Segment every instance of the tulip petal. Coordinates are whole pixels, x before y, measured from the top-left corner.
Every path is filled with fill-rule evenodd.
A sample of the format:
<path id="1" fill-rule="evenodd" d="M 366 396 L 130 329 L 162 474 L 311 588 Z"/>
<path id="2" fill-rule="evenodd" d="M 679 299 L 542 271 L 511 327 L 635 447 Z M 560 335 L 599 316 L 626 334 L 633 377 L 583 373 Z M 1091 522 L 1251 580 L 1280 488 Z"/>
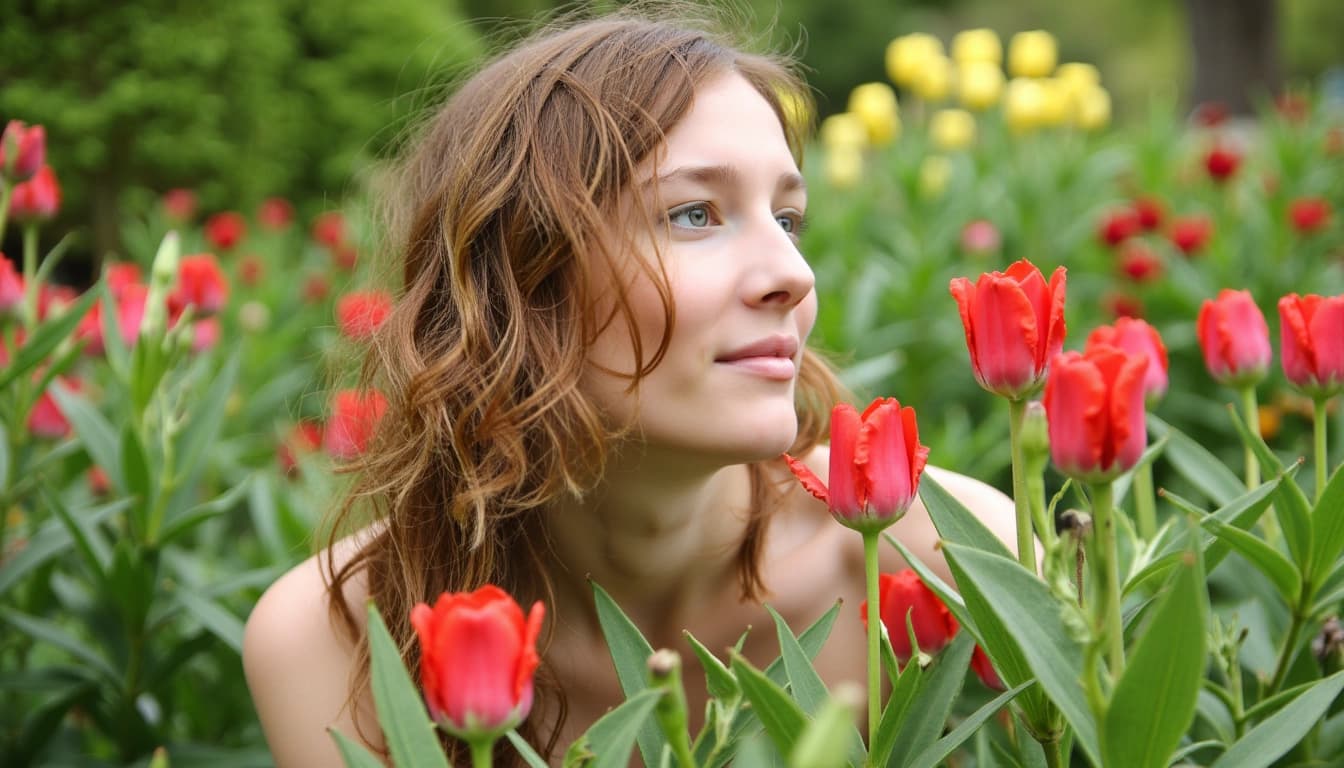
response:
<path id="1" fill-rule="evenodd" d="M 787 454 L 783 456 L 789 469 L 801 483 L 804 489 L 821 501 L 829 504 L 828 490 L 825 483 L 803 462 Z"/>
<path id="2" fill-rule="evenodd" d="M 1281 298 L 1278 304 L 1281 323 L 1281 362 L 1286 378 L 1299 387 L 1309 386 L 1316 377 L 1316 367 L 1312 352 L 1312 338 L 1301 298 L 1295 293 Z"/>
<path id="3" fill-rule="evenodd" d="M 1324 298 L 1316 308 L 1310 320 L 1311 337 L 1315 343 L 1314 348 L 1317 377 L 1322 386 L 1331 387 L 1344 383 L 1344 295 Z"/>
<path id="4" fill-rule="evenodd" d="M 975 304 L 976 294 L 976 286 L 964 277 L 953 278 L 949 285 L 950 292 L 956 301 L 963 326 L 967 346 L 971 361 L 973 371 L 979 376 L 980 365 L 978 361 L 972 308 Z"/>
<path id="5" fill-rule="evenodd" d="M 977 288 L 978 300 L 972 310 L 976 333 L 977 378 L 986 389 L 1007 396 L 1017 395 L 1033 386 L 1039 372 L 1036 366 L 1036 351 L 1040 339 L 1035 312 L 1030 301 L 1016 281 L 986 274 Z"/>
<path id="6" fill-rule="evenodd" d="M 869 513 L 873 518 L 894 520 L 904 514 L 913 497 L 910 460 L 914 447 L 907 445 L 905 432 L 902 426 L 900 406 L 895 400 L 889 400 L 871 411 L 863 424 L 855 463 L 865 475 L 869 489 Z"/>
<path id="7" fill-rule="evenodd" d="M 1038 355 L 1038 371 L 1044 369 L 1049 360 L 1062 351 L 1067 331 L 1064 313 L 1066 297 L 1066 269 L 1062 265 L 1053 272 L 1049 282 L 1050 303 L 1047 322 L 1045 326 L 1048 330 L 1044 343 L 1040 345 L 1040 355 Z"/>
<path id="8" fill-rule="evenodd" d="M 1144 380 L 1148 362 L 1146 356 L 1130 354 L 1119 348 L 1108 345 L 1101 345 L 1088 352 L 1085 356 L 1095 364 L 1103 379 L 1107 398 L 1106 407 L 1105 431 L 1100 442 L 1101 458 L 1097 469 L 1106 473 L 1125 471 L 1137 463 L 1146 444 L 1146 429 L 1144 423 Z"/>
<path id="9" fill-rule="evenodd" d="M 861 428 L 860 416 L 852 405 L 842 402 L 833 409 L 831 420 L 831 435 L 828 490 L 828 504 L 832 513 L 843 517 L 856 518 L 864 515 L 867 491 L 865 478 L 855 468 L 855 456 Z"/>
<path id="10" fill-rule="evenodd" d="M 1106 431 L 1105 385 L 1101 374 L 1095 364 L 1076 352 L 1065 352 L 1053 359 L 1043 398 L 1048 417 L 1048 426 L 1052 460 L 1065 475 L 1076 476 L 1088 474 L 1100 468 L 1102 456 L 1101 441 Z"/>

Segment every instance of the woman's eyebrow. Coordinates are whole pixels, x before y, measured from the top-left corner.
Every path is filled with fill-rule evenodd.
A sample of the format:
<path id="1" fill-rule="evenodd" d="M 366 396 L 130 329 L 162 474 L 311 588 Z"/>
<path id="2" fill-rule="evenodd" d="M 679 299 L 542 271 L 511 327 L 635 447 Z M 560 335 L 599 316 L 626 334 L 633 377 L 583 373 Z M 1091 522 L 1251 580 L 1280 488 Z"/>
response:
<path id="1" fill-rule="evenodd" d="M 709 165 L 707 166 L 683 166 L 646 181 L 643 186 L 661 185 L 677 182 L 691 182 L 709 186 L 733 186 L 741 183 L 743 175 L 737 167 L 730 165 Z M 783 193 L 799 190 L 806 191 L 806 184 L 803 176 L 795 171 L 781 175 L 776 185 L 776 193 Z"/>

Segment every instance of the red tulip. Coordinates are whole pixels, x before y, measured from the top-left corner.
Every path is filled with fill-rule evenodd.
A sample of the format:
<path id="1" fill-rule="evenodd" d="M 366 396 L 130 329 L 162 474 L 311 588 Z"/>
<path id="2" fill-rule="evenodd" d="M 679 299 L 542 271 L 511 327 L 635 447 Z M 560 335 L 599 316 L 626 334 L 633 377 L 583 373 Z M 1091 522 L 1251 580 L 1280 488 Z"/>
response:
<path id="1" fill-rule="evenodd" d="M 168 219 L 178 222 L 190 221 L 195 214 L 197 205 L 197 197 L 193 191 L 183 188 L 174 188 L 165 193 L 161 201 L 164 213 Z"/>
<path id="2" fill-rule="evenodd" d="M 989 391 L 1011 399 L 1021 399 L 1035 393 L 1043 383 L 1048 361 L 1062 349 L 1066 331 L 1064 316 L 1065 290 L 1065 268 L 1057 267 L 1047 285 L 1039 270 L 1027 260 L 1021 260 L 1009 266 L 1006 272 L 984 273 L 974 285 L 964 278 L 954 278 L 950 284 L 950 290 L 958 304 L 974 373 L 981 386 Z"/>
<path id="3" fill-rule="evenodd" d="M 258 211 L 258 221 L 265 228 L 271 230 L 281 230 L 286 228 L 292 223 L 294 216 L 294 208 L 288 200 L 280 197 L 271 197 L 262 202 Z"/>
<path id="4" fill-rule="evenodd" d="M 327 453 L 339 460 L 353 459 L 365 451 L 379 421 L 386 411 L 387 403 L 382 394 L 375 390 L 364 391 L 342 390 L 333 394 L 330 416 L 324 431 L 323 445 Z"/>
<path id="5" fill-rule="evenodd" d="M 306 420 L 296 423 L 277 448 L 277 457 L 283 471 L 286 475 L 291 475 L 297 470 L 299 456 L 313 452 L 321 447 L 323 439 L 322 427 L 318 423 Z"/>
<path id="6" fill-rule="evenodd" d="M 1294 293 L 1281 298 L 1278 303 L 1281 326 L 1281 362 L 1286 378 L 1295 385 L 1314 397 L 1330 397 L 1344 389 L 1344 295 L 1325 297 L 1317 295 L 1300 296 Z"/>
<path id="7" fill-rule="evenodd" d="M 1224 145 L 1216 145 L 1207 152 L 1204 159 L 1205 167 L 1211 178 L 1217 182 L 1224 182 L 1234 175 L 1241 163 L 1242 157 L 1236 150 Z"/>
<path id="8" fill-rule="evenodd" d="M 848 403 L 837 404 L 832 411 L 830 437 L 829 487 L 802 462 L 785 454 L 786 463 L 808 492 L 827 504 L 834 517 L 844 525 L 862 531 L 881 530 L 902 517 L 916 496 L 920 477 L 927 461 L 928 448 L 919 444 L 916 414 L 913 408 L 901 406 L 895 398 L 877 398 L 861 415 Z"/>
<path id="9" fill-rule="evenodd" d="M 1292 201 L 1289 208 L 1289 218 L 1294 228 L 1299 232 L 1305 234 L 1313 233 L 1324 228 L 1328 223 L 1331 213 L 1331 209 L 1328 201 L 1320 197 L 1305 197 Z"/>
<path id="10" fill-rule="evenodd" d="M 325 277 L 319 274 L 314 274 L 308 276 L 304 283 L 303 290 L 303 298 L 305 302 L 310 304 L 319 302 L 325 299 L 329 290 L 329 285 Z"/>
<path id="11" fill-rule="evenodd" d="M 358 249 L 347 242 L 331 248 L 331 254 L 334 265 L 338 268 L 344 271 L 350 271 L 357 265 L 359 257 Z"/>
<path id="12" fill-rule="evenodd" d="M 314 240 L 330 249 L 334 249 L 341 245 L 345 242 L 345 223 L 343 215 L 336 211 L 328 211 L 317 216 L 314 220 L 312 226 L 312 236 Z"/>
<path id="13" fill-rule="evenodd" d="M 342 334 L 353 340 L 360 341 L 365 340 L 372 336 L 385 320 L 392 308 L 391 296 L 382 291 L 351 292 L 337 300 L 336 311 L 338 326 Z"/>
<path id="14" fill-rule="evenodd" d="M 970 664 L 971 668 L 984 685 L 992 690 L 1001 691 L 1006 690 L 1006 686 L 1001 679 L 988 656 L 982 648 L 977 645 L 973 652 Z"/>
<path id="15" fill-rule="evenodd" d="M 1119 265 L 1122 272 L 1136 283 L 1145 283 L 1158 279 L 1164 273 L 1164 265 L 1161 259 L 1152 249 L 1142 242 L 1133 240 L 1123 245 L 1119 258 Z"/>
<path id="16" fill-rule="evenodd" d="M 1197 333 L 1207 367 L 1212 377 L 1221 383 L 1238 388 L 1252 385 L 1264 377 L 1271 361 L 1272 354 L 1267 326 L 1264 317 L 1249 292 L 1223 289 L 1215 300 L 1206 300 L 1200 310 L 1197 322 Z"/>
<path id="17" fill-rule="evenodd" d="M 1195 109 L 1192 116 L 1195 123 L 1204 127 L 1216 127 L 1224 123 L 1228 117 L 1228 110 L 1226 105 L 1216 100 L 1199 104 Z"/>
<path id="18" fill-rule="evenodd" d="M 58 284 L 43 283 L 38 286 L 37 308 L 39 320 L 44 320 L 53 315 L 58 315 L 64 313 L 68 307 L 74 303 L 79 295 L 72 287 Z"/>
<path id="19" fill-rule="evenodd" d="M 535 647 L 545 615 L 543 603 L 535 602 L 526 616 L 512 597 L 494 585 L 486 585 L 470 593 L 443 593 L 432 606 L 419 602 L 412 610 L 410 620 L 421 646 L 421 681 L 430 716 L 449 732 L 462 738 L 493 738 L 518 725 L 529 714 L 533 699 L 533 674 L 541 661 Z"/>
<path id="20" fill-rule="evenodd" d="M 1083 353 L 1071 351 L 1056 356 L 1044 390 L 1043 403 L 1047 413 L 1050 449 L 1053 462 L 1064 475 L 1086 482 L 1111 481 L 1138 463 L 1146 445 L 1144 402 L 1144 377 L 1148 362 L 1144 356 L 1128 354 L 1116 347 L 1099 343 Z"/>
<path id="21" fill-rule="evenodd" d="M 1159 229 L 1165 217 L 1165 211 L 1162 201 L 1158 198 L 1150 196 L 1142 196 L 1134 200 L 1134 211 L 1141 229 L 1145 231 L 1153 231 Z"/>
<path id="22" fill-rule="evenodd" d="M 959 625 L 946 606 L 919 578 L 914 570 L 906 568 L 895 574 L 879 574 L 879 592 L 880 618 L 887 631 L 892 648 L 900 664 L 904 665 L 913 655 L 906 618 L 914 630 L 915 638 L 922 653 L 935 654 L 948 644 L 958 632 Z M 866 628 L 868 619 L 868 606 L 865 600 L 859 608 Z"/>
<path id="23" fill-rule="evenodd" d="M 209 217 L 204 226 L 204 233 L 207 240 L 215 249 L 222 251 L 229 251 L 246 236 L 246 223 L 241 214 L 227 210 Z"/>
<path id="24" fill-rule="evenodd" d="M 29 414 L 28 429 L 35 436 L 40 438 L 57 439 L 63 438 L 70 434 L 70 425 L 49 389 L 45 389 L 41 394 Z M 68 390 L 78 392 L 82 388 L 78 380 L 57 375 L 55 380 Z"/>
<path id="25" fill-rule="evenodd" d="M 113 293 L 114 306 L 117 316 L 117 326 L 125 346 L 129 348 L 136 344 L 148 297 L 148 287 L 138 283 L 126 283 Z M 84 351 L 87 355 L 99 356 L 105 353 L 102 318 L 103 308 L 102 299 L 95 301 L 92 307 L 78 325 L 75 334 L 75 338 L 89 341 Z"/>
<path id="26" fill-rule="evenodd" d="M 1201 251 L 1210 239 L 1213 229 L 1212 221 L 1208 217 L 1196 215 L 1177 218 L 1173 220 L 1170 231 L 1170 238 L 1173 244 L 1186 256 L 1191 256 Z"/>
<path id="27" fill-rule="evenodd" d="M 1085 350 L 1104 344 L 1116 347 L 1129 354 L 1142 356 L 1148 360 L 1144 383 L 1145 398 L 1150 402 L 1160 399 L 1167 391 L 1169 362 L 1166 348 L 1157 330 L 1143 320 L 1122 316 L 1112 325 L 1099 326 L 1093 330 L 1086 341 Z"/>
<path id="28" fill-rule="evenodd" d="M 974 256 L 986 256 L 997 252 L 1001 245 L 1002 239 L 999 231 L 991 221 L 983 219 L 968 222 L 961 231 L 961 248 L 967 253 Z"/>
<path id="29" fill-rule="evenodd" d="M 192 332 L 191 351 L 198 354 L 209 350 L 217 344 L 222 332 L 221 325 L 218 317 L 203 317 L 192 324 Z"/>
<path id="30" fill-rule="evenodd" d="M 241 258 L 238 263 L 238 273 L 239 279 L 245 286 L 254 287 L 260 283 L 264 274 L 264 263 L 258 255 L 250 253 Z"/>
<path id="31" fill-rule="evenodd" d="M 1102 297 L 1101 302 L 1106 312 L 1111 316 L 1117 318 L 1127 317 L 1140 318 L 1144 316 L 1144 306 L 1141 299 L 1131 294 L 1120 292 L 1111 292 Z"/>
<path id="32" fill-rule="evenodd" d="M 35 223 L 50 220 L 58 213 L 61 201 L 61 189 L 54 172 L 49 165 L 43 165 L 31 179 L 17 184 L 13 187 L 10 202 L 9 214 L 19 224 Z"/>
<path id="33" fill-rule="evenodd" d="M 139 265 L 133 262 L 115 262 L 105 265 L 105 277 L 110 291 L 114 297 L 120 295 L 126 286 L 141 283 L 142 275 Z"/>
<path id="34" fill-rule="evenodd" d="M 33 177 L 46 162 L 46 140 L 44 127 L 40 125 L 27 126 L 20 120 L 10 120 L 0 138 L 0 175 L 12 183 L 25 181 Z"/>
<path id="35" fill-rule="evenodd" d="M 1109 213 L 1103 219 L 1098 231 L 1098 237 L 1106 246 L 1116 246 L 1139 232 L 1142 227 L 1139 215 L 1131 209 L 1120 209 Z"/>
<path id="36" fill-rule="evenodd" d="M 0 251 L 0 314 L 8 314 L 17 312 L 23 301 L 25 288 L 22 276 L 15 268 L 12 262 Z"/>
<path id="37" fill-rule="evenodd" d="M 183 257 L 179 264 L 176 284 L 168 299 L 170 312 L 175 316 L 189 306 L 194 306 L 197 315 L 209 316 L 222 310 L 227 300 L 228 286 L 227 280 L 213 254 L 196 254 Z"/>

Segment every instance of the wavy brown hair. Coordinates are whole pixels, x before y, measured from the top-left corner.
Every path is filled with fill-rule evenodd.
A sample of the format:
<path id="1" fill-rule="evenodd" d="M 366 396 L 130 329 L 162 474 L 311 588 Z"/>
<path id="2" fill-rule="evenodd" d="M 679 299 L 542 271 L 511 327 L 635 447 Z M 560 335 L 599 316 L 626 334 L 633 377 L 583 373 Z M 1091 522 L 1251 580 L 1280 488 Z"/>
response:
<path id="1" fill-rule="evenodd" d="M 612 280 L 612 312 L 596 312 L 591 277 L 625 274 L 633 261 L 629 244 L 648 220 L 621 211 L 647 209 L 619 204 L 641 164 L 653 161 L 666 133 L 686 114 L 698 85 L 727 72 L 746 78 L 775 110 L 797 157 L 806 126 L 786 116 L 781 98 L 807 99 L 807 92 L 786 59 L 746 53 L 703 25 L 627 14 L 549 29 L 497 58 L 472 77 L 428 120 L 393 174 L 398 190 L 388 216 L 390 254 L 402 268 L 400 293 L 392 313 L 376 335 L 362 369 L 364 384 L 382 389 L 390 404 L 369 450 L 348 468 L 356 479 L 333 519 L 327 555 L 341 535 L 372 522 L 367 539 L 350 560 L 326 557 L 331 612 L 361 648 L 350 693 L 352 705 L 368 688 L 369 662 L 358 619 L 343 590 L 360 574 L 384 616 L 405 617 L 417 602 L 491 583 L 528 600 L 552 594 L 541 561 L 547 547 L 539 511 L 565 494 L 582 494 L 601 479 L 609 445 L 621 435 L 580 388 L 592 340 L 614 321 L 628 328 L 640 368 L 629 375 L 631 391 L 659 363 L 669 338 L 640 339 L 623 281 Z M 826 436 L 830 406 L 843 394 L 828 366 L 810 349 L 805 354 L 797 389 L 798 437 L 792 451 L 803 454 Z M 743 599 L 761 597 L 760 550 L 774 493 L 761 465 L 753 465 L 751 522 L 738 554 Z M 530 741 L 552 752 L 564 717 L 564 697 L 542 674 L 537 681 L 537 707 L 559 707 L 547 717 L 532 716 L 528 723 L 556 723 L 551 734 L 526 733 Z M 659 287 L 667 329 L 672 329 L 676 312 L 661 264 L 656 258 L 633 263 Z M 419 662 L 407 621 L 388 622 L 410 668 Z"/>

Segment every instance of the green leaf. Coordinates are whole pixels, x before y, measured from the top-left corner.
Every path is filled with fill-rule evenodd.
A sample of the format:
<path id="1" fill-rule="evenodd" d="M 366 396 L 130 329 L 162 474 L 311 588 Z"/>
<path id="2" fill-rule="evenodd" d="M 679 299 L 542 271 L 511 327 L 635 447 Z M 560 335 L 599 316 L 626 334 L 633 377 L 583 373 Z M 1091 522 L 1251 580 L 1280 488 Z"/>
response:
<path id="1" fill-rule="evenodd" d="M 1301 575 L 1296 566 L 1277 550 L 1253 534 L 1222 522 L 1211 516 L 1200 521 L 1201 526 L 1210 531 L 1240 553 L 1270 579 L 1289 604 L 1295 603 L 1299 597 L 1301 589 Z"/>
<path id="2" fill-rule="evenodd" d="M 91 291 L 82 296 L 57 318 L 41 324 L 19 349 L 7 366 L 0 368 L 0 389 L 3 389 L 19 376 L 24 375 L 41 365 L 58 345 L 71 335 L 96 298 L 96 294 Z"/>
<path id="3" fill-rule="evenodd" d="M 548 764 L 518 733 L 515 729 L 511 729 L 504 734 L 514 746 L 520 755 L 531 768 L 549 768 Z"/>
<path id="4" fill-rule="evenodd" d="M 1311 513 L 1311 528 L 1313 536 L 1311 555 L 1310 581 L 1314 585 L 1321 584 L 1320 576 L 1329 573 L 1344 550 L 1344 515 L 1339 512 L 1344 509 L 1344 463 L 1335 469 Z"/>
<path id="5" fill-rule="evenodd" d="M 234 388 L 240 365 L 240 349 L 235 347 L 200 400 L 212 407 L 189 408 L 191 419 L 177 438 L 179 462 L 177 468 L 180 475 L 190 477 L 199 470 L 202 460 L 217 440 L 226 412 L 225 404 Z M 175 510 L 170 506 L 168 513 L 172 514 Z"/>
<path id="6" fill-rule="evenodd" d="M 1196 554 L 1190 551 L 1185 561 L 1178 565 L 1171 586 L 1155 608 L 1144 632 L 1130 656 L 1123 674 L 1112 693 L 1102 732 L 1102 743 L 1107 765 L 1141 768 L 1165 768 L 1193 719 L 1205 663 L 1205 631 L 1206 597 L 1203 573 Z"/>
<path id="7" fill-rule="evenodd" d="M 112 308 L 116 307 L 116 302 L 105 275 L 98 282 L 98 292 L 101 303 L 100 320 L 105 357 L 116 376 L 124 386 L 127 382 L 128 367 L 128 352 L 126 344 L 121 335 L 119 313 Z"/>
<path id="8" fill-rule="evenodd" d="M 119 457 L 117 431 L 107 419 L 84 397 L 63 387 L 59 382 L 53 382 L 50 390 L 59 407 L 70 423 L 75 434 L 93 462 L 103 468 L 114 481 L 120 485 L 124 482 Z M 129 490 L 122 485 L 119 490 L 125 493 Z"/>
<path id="9" fill-rule="evenodd" d="M 1344 685 L 1344 672 L 1339 672 L 1321 680 L 1288 705 L 1260 723 L 1232 745 L 1213 764 L 1213 768 L 1266 768 L 1300 741 L 1326 712 Z"/>
<path id="10" fill-rule="evenodd" d="M 115 687 L 122 685 L 123 681 L 122 676 L 103 655 L 53 622 L 0 606 L 0 618 L 35 639 L 61 649 L 78 659 L 99 673 Z"/>
<path id="11" fill-rule="evenodd" d="M 594 596 L 597 614 L 624 694 L 629 699 L 647 688 L 647 661 L 654 651 L 640 631 L 619 607 L 606 591 L 594 582 L 590 582 Z M 666 738 L 655 722 L 649 721 L 642 728 L 638 739 L 640 751 L 645 765 L 656 765 L 658 756 L 666 744 Z"/>
<path id="12" fill-rule="evenodd" d="M 241 655 L 244 624 L 238 617 L 215 601 L 200 596 L 190 589 L 180 589 L 176 596 L 184 608 L 205 628 Z"/>
<path id="13" fill-rule="evenodd" d="M 962 545 L 974 547 L 980 550 L 1013 559 L 1014 555 L 995 534 L 982 524 L 979 519 L 959 501 L 939 485 L 929 474 L 925 473 L 921 479 L 919 494 L 940 536 L 947 541 Z"/>
<path id="14" fill-rule="evenodd" d="M 975 629 L 974 618 L 967 610 L 960 594 L 945 582 L 897 539 L 888 533 L 884 533 L 885 539 L 898 550 L 906 562 L 929 588 L 939 597 L 962 626 L 968 627 L 977 634 Z"/>
<path id="15" fill-rule="evenodd" d="M 71 534 L 63 521 L 49 520 L 41 526 L 24 548 L 0 566 L 0 594 L 4 594 L 22 578 L 71 546 L 72 542 Z M 73 518 L 84 521 L 87 526 L 96 526 L 111 516 L 127 508 L 132 501 L 128 499 L 120 499 L 108 504 L 72 513 Z"/>
<path id="16" fill-rule="evenodd" d="M 259 475 L 247 476 L 236 485 L 210 501 L 202 503 L 165 521 L 163 529 L 159 536 L 158 543 L 165 544 L 186 533 L 205 521 L 230 511 L 238 502 L 240 497 L 248 490 Z"/>
<path id="17" fill-rule="evenodd" d="M 1309 561 L 1312 550 L 1311 539 L 1312 535 L 1310 504 L 1295 481 L 1290 479 L 1278 485 L 1278 501 L 1273 508 L 1293 559 L 1304 571 L 1310 572 L 1311 565 Z M 1258 433 L 1253 433 L 1241 419 L 1235 407 L 1228 405 L 1228 411 L 1236 430 L 1244 443 L 1252 448 L 1266 474 L 1283 475 L 1292 474 L 1300 463 L 1286 472 L 1282 463 L 1263 440 Z"/>
<path id="18" fill-rule="evenodd" d="M 1200 444 L 1151 413 L 1147 415 L 1148 427 L 1155 435 L 1167 437 L 1165 457 L 1183 478 L 1192 484 L 1216 504 L 1224 506 L 1245 492 L 1245 483 L 1221 461 Z"/>
<path id="19" fill-rule="evenodd" d="M 808 716 L 816 716 L 822 707 L 830 698 L 827 688 L 814 668 L 810 659 L 785 621 L 773 608 L 766 606 L 775 623 L 783 662 L 793 697 Z M 866 752 L 861 735 L 851 719 L 849 726 L 849 748 L 851 760 L 856 764 L 862 763 Z"/>
<path id="20" fill-rule="evenodd" d="M 1078 742 L 1094 763 L 1100 762 L 1097 734 L 1080 682 L 1082 678 L 1082 650 L 1062 621 L 1060 607 L 1046 586 L 1014 560 L 953 543 L 945 543 L 944 552 L 967 602 L 984 634 L 983 639 L 1001 674 L 1012 674 L 1005 657 L 1000 655 L 998 648 L 989 646 L 990 625 L 1009 635 L 1042 687 L 1074 729 Z M 1018 684 L 1027 676 L 1004 677 Z"/>
<path id="21" fill-rule="evenodd" d="M 1021 692 L 1035 684 L 1035 680 L 1029 680 L 1000 694 L 960 722 L 953 730 L 927 747 L 907 762 L 908 768 L 935 768 L 970 737 L 975 734 L 984 723 Z"/>
<path id="22" fill-rule="evenodd" d="M 887 766 L 908 766 L 913 756 L 933 745 L 942 733 L 953 704 L 963 685 L 975 643 L 974 638 L 967 632 L 959 632 L 948 647 L 942 650 L 924 672 L 918 706 L 910 710 L 902 722 L 900 730 L 895 740 L 901 747 L 900 753 L 893 753 L 887 762 Z"/>
<path id="23" fill-rule="evenodd" d="M 916 700 L 922 687 L 924 670 L 917 664 L 911 664 L 900 675 L 889 696 L 879 721 L 877 732 L 873 737 L 870 753 L 870 764 L 875 765 L 887 765 L 904 720 L 912 702 Z"/>
<path id="24" fill-rule="evenodd" d="M 404 766 L 448 768 L 447 760 L 437 739 L 423 703 L 401 658 L 400 654 L 375 605 L 370 600 L 368 608 L 368 638 L 372 668 L 371 680 L 377 714 L 394 764 Z"/>
<path id="25" fill-rule="evenodd" d="M 637 738 L 653 720 L 650 716 L 663 691 L 648 689 L 632 696 L 594 723 L 582 737 L 596 758 L 591 768 L 627 768 L 630 763 L 630 756 Z"/>
<path id="26" fill-rule="evenodd" d="M 787 757 L 807 723 L 806 715 L 796 702 L 778 685 L 769 679 L 765 674 L 751 666 L 743 657 L 734 653 L 731 660 L 731 667 L 753 711 L 781 755 Z"/>
<path id="27" fill-rule="evenodd" d="M 1143 467 L 1152 465 L 1164 450 L 1169 438 L 1163 435 L 1149 445 L 1131 470 L 1125 473 L 1112 482 L 1113 503 L 1116 508 L 1120 507 L 1127 496 L 1135 475 L 1135 471 Z"/>
<path id="28" fill-rule="evenodd" d="M 141 505 L 148 507 L 153 503 L 154 491 L 150 465 L 145 448 L 133 424 L 128 421 L 123 426 L 121 435 L 119 461 L 122 477 L 120 485 L 130 495 L 137 498 Z"/>
<path id="29" fill-rule="evenodd" d="M 687 631 L 683 631 L 683 635 L 700 661 L 702 667 L 706 674 L 707 690 L 710 696 L 716 699 L 729 700 L 737 698 L 740 694 L 740 689 L 728 668 L 711 652 Z"/>
<path id="30" fill-rule="evenodd" d="M 58 494 L 48 486 L 42 486 L 41 493 L 48 506 L 54 510 L 75 544 L 96 582 L 101 583 L 106 573 L 111 557 L 111 550 L 97 530 L 96 526 L 85 527 L 81 520 L 72 515 Z"/>
<path id="31" fill-rule="evenodd" d="M 798 636 L 798 641 L 809 660 L 814 659 L 824 644 L 830 633 L 841 606 L 838 600 L 831 608 Z M 787 681 L 787 676 L 782 657 L 778 657 L 766 667 L 765 674 L 770 680 L 779 685 L 784 685 Z M 740 646 L 734 650 L 740 651 Z"/>
<path id="32" fill-rule="evenodd" d="M 363 746 L 352 741 L 339 731 L 334 728 L 328 728 L 328 732 L 336 742 L 338 748 L 346 768 L 384 768 L 384 763 Z"/>

